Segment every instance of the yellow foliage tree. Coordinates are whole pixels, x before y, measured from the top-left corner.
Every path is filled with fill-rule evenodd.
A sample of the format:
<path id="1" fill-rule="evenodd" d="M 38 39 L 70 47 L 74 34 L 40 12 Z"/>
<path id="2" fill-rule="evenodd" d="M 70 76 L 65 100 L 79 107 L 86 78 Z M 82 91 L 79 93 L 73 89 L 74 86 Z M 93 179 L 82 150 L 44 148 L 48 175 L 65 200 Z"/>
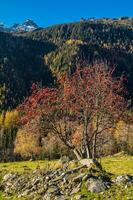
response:
<path id="1" fill-rule="evenodd" d="M 5 119 L 4 124 L 5 128 L 7 128 L 12 127 L 16 125 L 16 122 L 18 118 L 18 113 L 15 109 L 14 111 L 7 111 L 5 115 Z"/>
<path id="2" fill-rule="evenodd" d="M 15 110 L 12 111 L 2 112 L 0 115 L 0 143 L 1 153 L 2 151 L 1 155 L 1 159 L 5 161 L 6 161 L 10 158 L 12 161 L 14 156 L 13 154 L 14 142 L 16 136 L 17 130 L 17 126 L 18 112 Z"/>
<path id="3" fill-rule="evenodd" d="M 33 157 L 33 155 L 38 155 L 40 153 L 41 149 L 40 145 L 39 147 L 38 139 L 35 134 L 29 133 L 24 129 L 20 129 L 17 134 L 15 142 L 15 146 L 14 153 L 19 154 L 23 157 Z"/>
<path id="4" fill-rule="evenodd" d="M 1 126 L 7 129 L 11 128 L 16 126 L 16 124 L 18 117 L 18 112 L 15 110 L 11 111 L 8 111 L 1 114 L 0 115 L 0 128 Z"/>
<path id="5" fill-rule="evenodd" d="M 70 45 L 77 44 L 75 45 L 84 44 L 84 43 L 82 40 L 70 39 L 66 41 L 66 44 Z"/>

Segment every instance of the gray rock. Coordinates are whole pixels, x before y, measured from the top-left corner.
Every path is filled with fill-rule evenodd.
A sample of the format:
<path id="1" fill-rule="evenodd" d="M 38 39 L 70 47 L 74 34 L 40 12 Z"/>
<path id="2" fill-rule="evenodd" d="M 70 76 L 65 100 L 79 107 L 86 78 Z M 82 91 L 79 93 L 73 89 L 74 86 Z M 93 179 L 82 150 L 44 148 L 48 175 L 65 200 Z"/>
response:
<path id="1" fill-rule="evenodd" d="M 60 191 L 58 187 L 56 186 L 52 186 L 48 188 L 47 193 L 50 194 L 55 194 L 56 195 L 60 194 Z"/>
<path id="2" fill-rule="evenodd" d="M 13 179 L 17 178 L 18 175 L 16 174 L 8 173 L 10 174 L 6 174 L 3 178 L 3 182 L 4 180 L 5 182 L 9 180 L 13 180 Z"/>
<path id="3" fill-rule="evenodd" d="M 83 159 L 79 161 L 81 162 L 80 163 L 83 165 L 87 166 L 89 169 L 94 163 L 92 159 Z"/>
<path id="4" fill-rule="evenodd" d="M 56 177 L 56 178 L 51 181 L 53 182 L 58 182 L 62 180 L 63 178 L 60 176 Z"/>
<path id="5" fill-rule="evenodd" d="M 73 178 L 73 180 L 74 182 L 78 182 L 82 181 L 82 180 L 85 175 L 85 173 L 83 173 Z"/>
<path id="6" fill-rule="evenodd" d="M 23 196 L 28 196 L 26 195 L 30 194 L 31 191 L 30 190 L 26 190 L 20 195 Z"/>
<path id="7" fill-rule="evenodd" d="M 66 197 L 63 195 L 55 197 L 55 200 L 66 200 Z"/>
<path id="8" fill-rule="evenodd" d="M 71 195 L 75 194 L 79 192 L 80 192 L 80 188 L 77 187 L 73 189 L 71 193 Z"/>
<path id="9" fill-rule="evenodd" d="M 40 179 L 38 178 L 36 179 L 35 177 L 32 181 L 32 185 L 37 185 L 40 181 Z"/>
<path id="10" fill-rule="evenodd" d="M 84 159 L 80 160 L 80 163 L 84 166 L 86 166 L 89 170 L 94 169 L 98 168 L 96 169 L 101 170 L 102 170 L 102 167 L 100 163 L 95 159 Z"/>
<path id="11" fill-rule="evenodd" d="M 99 193 L 105 191 L 107 189 L 107 185 L 103 180 L 95 178 L 91 178 L 87 180 L 86 184 L 87 190 L 93 193 Z"/>
<path id="12" fill-rule="evenodd" d="M 47 194 L 46 193 L 42 199 L 43 200 L 51 200 L 51 196 Z"/>
<path id="13" fill-rule="evenodd" d="M 121 175 L 117 177 L 115 181 L 115 182 L 120 184 L 133 183 L 133 177 L 128 175 Z"/>
<path id="14" fill-rule="evenodd" d="M 86 196 L 79 194 L 74 197 L 75 199 L 76 200 L 80 200 L 84 198 Z"/>
<path id="15" fill-rule="evenodd" d="M 38 194 L 42 195 L 43 194 L 46 192 L 46 188 L 45 187 L 41 187 L 43 188 L 38 189 Z"/>

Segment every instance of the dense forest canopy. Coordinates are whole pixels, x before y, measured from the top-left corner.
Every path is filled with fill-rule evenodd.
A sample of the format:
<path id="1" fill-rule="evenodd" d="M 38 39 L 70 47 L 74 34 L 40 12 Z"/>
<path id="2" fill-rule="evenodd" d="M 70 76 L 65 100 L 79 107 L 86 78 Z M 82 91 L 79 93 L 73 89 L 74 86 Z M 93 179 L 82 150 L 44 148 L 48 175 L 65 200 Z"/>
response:
<path id="1" fill-rule="evenodd" d="M 44 54 L 48 53 L 56 47 L 52 44 L 48 42 L 42 42 L 34 41 L 34 42 L 30 39 L 23 38 L 19 37 L 16 37 L 10 34 L 0 32 L 0 36 L 0 111 L 6 109 L 6 110 L 10 108 L 11 109 L 13 108 L 21 102 L 28 93 L 33 82 L 40 82 L 43 84 L 48 85 L 53 82 L 52 81 L 52 75 L 50 71 L 47 66 L 45 66 L 42 58 Z"/>

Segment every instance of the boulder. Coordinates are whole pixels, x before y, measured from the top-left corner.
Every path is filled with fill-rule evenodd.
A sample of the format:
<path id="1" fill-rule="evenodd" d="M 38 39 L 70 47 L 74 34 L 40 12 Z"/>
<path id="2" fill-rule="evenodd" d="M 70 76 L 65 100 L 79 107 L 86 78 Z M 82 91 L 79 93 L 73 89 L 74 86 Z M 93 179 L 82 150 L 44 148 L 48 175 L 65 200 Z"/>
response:
<path id="1" fill-rule="evenodd" d="M 92 159 L 83 159 L 79 161 L 81 162 L 80 163 L 83 165 L 84 165 L 89 168 L 94 165 L 94 163 Z"/>
<path id="2" fill-rule="evenodd" d="M 80 160 L 80 163 L 84 166 L 86 166 L 89 170 L 94 169 L 96 169 L 102 171 L 102 167 L 100 163 L 95 159 L 84 159 Z"/>
<path id="3" fill-rule="evenodd" d="M 47 191 L 48 194 L 57 195 L 61 194 L 60 193 L 60 191 L 58 187 L 54 185 L 50 187 L 49 187 Z"/>
<path id="4" fill-rule="evenodd" d="M 116 183 L 121 184 L 133 183 L 133 176 L 125 175 L 122 175 L 118 176 L 115 180 Z"/>
<path id="5" fill-rule="evenodd" d="M 93 193 L 99 193 L 105 191 L 108 187 L 107 188 L 107 183 L 102 180 L 103 179 L 93 178 L 89 178 L 86 183 L 87 190 Z"/>
<path id="6" fill-rule="evenodd" d="M 8 173 L 10 174 L 6 174 L 3 178 L 3 181 L 6 182 L 9 180 L 13 180 L 13 179 L 17 178 L 18 175 L 16 174 Z"/>

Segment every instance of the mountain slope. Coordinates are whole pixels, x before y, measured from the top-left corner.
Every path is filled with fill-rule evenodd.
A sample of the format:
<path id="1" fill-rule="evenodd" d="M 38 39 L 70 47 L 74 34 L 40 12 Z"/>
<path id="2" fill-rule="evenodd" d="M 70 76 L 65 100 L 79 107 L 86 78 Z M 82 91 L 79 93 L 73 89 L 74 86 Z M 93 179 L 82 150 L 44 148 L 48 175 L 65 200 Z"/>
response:
<path id="1" fill-rule="evenodd" d="M 96 60 L 101 60 L 107 62 L 109 66 L 117 67 L 115 75 L 117 76 L 124 72 L 128 78 L 126 85 L 129 91 L 129 97 L 133 98 L 133 29 L 133 25 L 129 21 L 117 20 L 119 21 L 113 20 L 96 20 L 88 21 L 83 21 L 76 23 L 58 25 L 44 29 L 25 33 L 16 33 L 12 34 L 0 33 L 0 94 L 1 110 L 12 108 L 22 101 L 25 96 L 29 93 L 30 87 L 33 82 L 41 81 L 43 85 L 48 85 L 53 83 L 53 79 L 52 75 L 57 76 L 58 73 L 67 71 L 71 74 L 76 69 L 76 64 L 84 60 L 92 64 Z"/>
<path id="2" fill-rule="evenodd" d="M 73 72 L 76 66 L 81 60 L 85 60 L 90 63 L 94 62 L 96 60 L 101 60 L 107 62 L 111 66 L 116 67 L 116 75 L 123 73 L 128 77 L 128 81 L 126 85 L 129 91 L 130 95 L 133 99 L 133 37 L 133 25 L 132 21 L 120 19 L 121 20 L 108 20 L 102 21 L 104 20 L 83 21 L 76 23 L 58 25 L 41 30 L 23 34 L 24 37 L 32 38 L 33 40 L 46 41 L 51 41 L 59 47 L 54 51 L 45 56 L 45 62 L 51 70 L 55 75 L 61 72 L 68 71 L 71 73 Z"/>
<path id="3" fill-rule="evenodd" d="M 53 82 L 52 81 L 52 75 L 50 71 L 47 66 L 44 65 L 43 59 L 43 55 L 55 49 L 55 45 L 52 44 L 48 42 L 42 43 L 44 42 L 33 41 L 30 39 L 12 36 L 11 34 L 3 33 L 1 31 L 0 36 L 0 110 L 7 109 L 15 107 L 18 103 L 22 101 L 22 100 L 29 92 L 31 86 L 33 82 L 40 82 L 44 85 L 48 85 Z"/>

